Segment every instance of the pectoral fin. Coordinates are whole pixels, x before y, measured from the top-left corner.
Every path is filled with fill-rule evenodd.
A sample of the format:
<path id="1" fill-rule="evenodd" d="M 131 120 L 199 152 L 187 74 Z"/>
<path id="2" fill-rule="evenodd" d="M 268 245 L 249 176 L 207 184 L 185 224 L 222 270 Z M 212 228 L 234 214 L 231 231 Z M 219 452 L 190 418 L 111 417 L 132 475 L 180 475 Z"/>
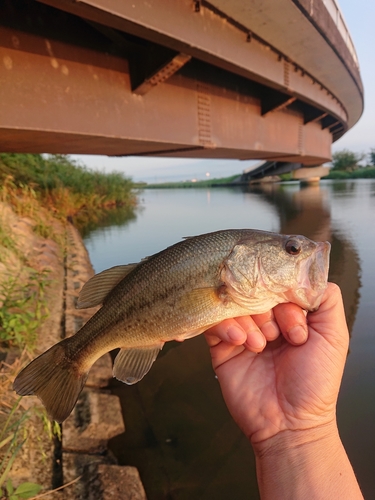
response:
<path id="1" fill-rule="evenodd" d="M 195 314 L 199 314 L 201 312 L 209 311 L 215 308 L 220 304 L 227 304 L 231 300 L 227 292 L 227 289 L 225 285 L 221 285 L 217 287 L 211 287 L 197 288 L 187 292 L 180 302 L 184 308 L 193 310 Z"/>
<path id="2" fill-rule="evenodd" d="M 129 385 L 136 383 L 144 377 L 150 369 L 153 363 L 156 359 L 159 352 L 163 347 L 164 343 L 163 343 L 149 347 L 129 349 L 121 349 L 114 360 L 113 375 L 115 377 L 119 380 Z"/>
<path id="3" fill-rule="evenodd" d="M 221 285 L 218 287 L 207 287 L 194 289 L 185 294 L 178 304 L 179 311 L 181 316 L 185 316 L 187 312 L 202 320 L 202 326 L 198 328 L 190 330 L 187 330 L 175 336 L 173 340 L 182 341 L 192 338 L 202 333 L 209 328 L 220 322 L 220 316 L 218 316 L 218 311 L 233 303 L 227 293 L 225 285 Z"/>
<path id="4" fill-rule="evenodd" d="M 96 306 L 102 304 L 105 298 L 114 287 L 134 269 L 139 265 L 137 264 L 130 264 L 126 265 L 115 266 L 102 272 L 97 274 L 85 283 L 79 295 L 77 303 L 77 308 L 87 308 Z"/>

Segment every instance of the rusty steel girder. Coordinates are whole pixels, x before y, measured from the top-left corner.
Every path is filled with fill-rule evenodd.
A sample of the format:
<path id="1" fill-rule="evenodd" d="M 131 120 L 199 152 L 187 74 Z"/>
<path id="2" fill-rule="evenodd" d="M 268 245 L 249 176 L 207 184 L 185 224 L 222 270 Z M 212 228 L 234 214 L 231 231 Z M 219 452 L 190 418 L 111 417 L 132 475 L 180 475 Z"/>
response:
<path id="1" fill-rule="evenodd" d="M 1 151 L 170 156 L 210 158 L 269 159 L 313 165 L 330 159 L 331 141 L 341 135 L 357 117 L 340 98 L 305 68 L 212 5 L 205 2 L 151 0 L 147 2 L 120 2 L 116 0 L 42 0 L 46 5 L 30 0 L 4 1 L 3 15 L 0 20 L 0 147 Z M 350 93 L 358 102 L 356 112 L 360 117 L 361 95 L 359 71 L 355 78 L 342 63 L 348 82 L 343 97 Z"/>

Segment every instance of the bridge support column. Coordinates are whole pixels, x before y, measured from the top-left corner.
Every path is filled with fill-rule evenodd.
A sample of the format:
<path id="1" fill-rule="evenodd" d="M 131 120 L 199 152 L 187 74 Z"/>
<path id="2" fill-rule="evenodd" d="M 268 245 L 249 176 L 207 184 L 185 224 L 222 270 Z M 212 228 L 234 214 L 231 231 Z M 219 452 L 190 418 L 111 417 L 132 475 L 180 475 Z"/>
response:
<path id="1" fill-rule="evenodd" d="M 300 180 L 302 184 L 303 183 L 318 183 L 321 177 L 323 177 L 329 174 L 329 167 L 321 166 L 316 167 L 305 167 L 292 171 L 292 178 L 296 180 Z"/>

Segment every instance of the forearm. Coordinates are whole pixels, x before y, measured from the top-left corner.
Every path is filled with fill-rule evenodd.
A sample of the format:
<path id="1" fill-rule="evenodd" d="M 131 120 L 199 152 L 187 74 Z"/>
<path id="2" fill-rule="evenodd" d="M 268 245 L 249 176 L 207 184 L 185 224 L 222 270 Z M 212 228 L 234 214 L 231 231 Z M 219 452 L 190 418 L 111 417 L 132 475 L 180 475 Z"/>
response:
<path id="1" fill-rule="evenodd" d="M 256 456 L 258 484 L 262 500 L 293 500 L 300 500 L 304 499 L 315 500 L 335 500 L 339 498 L 343 500 L 364 500 L 359 487 L 352 468 L 338 434 L 336 423 L 331 423 L 316 429 L 300 431 L 285 431 L 264 443 L 253 445 Z"/>

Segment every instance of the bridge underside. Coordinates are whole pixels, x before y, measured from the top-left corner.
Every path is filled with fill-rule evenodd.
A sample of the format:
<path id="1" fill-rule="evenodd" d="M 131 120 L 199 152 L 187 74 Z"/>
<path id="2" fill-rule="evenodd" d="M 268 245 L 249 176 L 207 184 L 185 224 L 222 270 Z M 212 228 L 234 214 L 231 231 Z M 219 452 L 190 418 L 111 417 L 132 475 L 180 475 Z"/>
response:
<path id="1" fill-rule="evenodd" d="M 347 115 L 343 105 L 330 91 L 282 54 L 235 23 L 231 23 L 216 11 L 189 1 L 171 3 L 168 21 L 169 32 L 161 26 L 165 21 L 165 12 L 158 12 L 156 0 L 148 3 L 139 2 L 138 22 L 130 17 L 132 2 L 117 2 L 124 12 L 103 11 L 112 1 L 45 1 L 60 8 L 55 8 L 31 0 L 13 1 L 7 0 L 0 24 L 0 134 L 2 151 L 167 156 L 210 158 L 266 159 L 314 165 L 329 160 L 332 140 L 343 134 L 347 127 Z M 174 31 L 182 33 L 179 38 Z"/>
<path id="2" fill-rule="evenodd" d="M 256 165 L 244 171 L 241 176 L 236 182 L 239 183 L 249 183 L 262 181 L 265 179 L 273 182 L 279 179 L 280 175 L 292 172 L 292 178 L 296 180 L 306 181 L 313 180 L 317 180 L 329 174 L 329 167 L 323 166 L 316 166 L 307 168 L 303 168 L 301 163 L 278 161 L 265 161 L 260 163 L 260 165 Z"/>

